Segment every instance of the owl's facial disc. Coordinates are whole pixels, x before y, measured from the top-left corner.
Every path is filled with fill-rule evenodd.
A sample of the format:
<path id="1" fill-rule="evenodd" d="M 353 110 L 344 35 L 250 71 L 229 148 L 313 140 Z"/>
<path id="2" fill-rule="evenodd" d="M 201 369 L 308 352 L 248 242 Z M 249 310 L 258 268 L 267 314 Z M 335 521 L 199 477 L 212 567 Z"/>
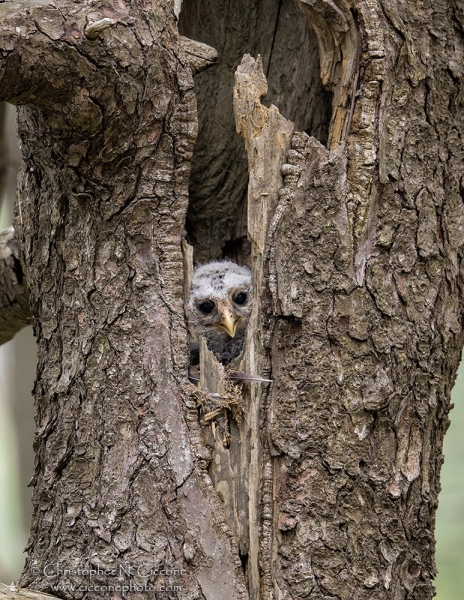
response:
<path id="1" fill-rule="evenodd" d="M 238 325 L 242 317 L 234 315 L 230 309 L 226 306 L 218 306 L 219 320 L 215 323 L 215 327 L 229 334 L 232 338 L 235 336 L 236 330 Z"/>

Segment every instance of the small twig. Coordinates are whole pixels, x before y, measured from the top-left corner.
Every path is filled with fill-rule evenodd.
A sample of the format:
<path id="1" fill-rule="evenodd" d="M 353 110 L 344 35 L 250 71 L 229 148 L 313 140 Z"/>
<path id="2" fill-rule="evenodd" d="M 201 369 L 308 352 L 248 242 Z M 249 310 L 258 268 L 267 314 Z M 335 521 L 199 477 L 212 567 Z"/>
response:
<path id="1" fill-rule="evenodd" d="M 223 411 L 225 407 L 222 407 L 222 406 L 207 414 L 203 417 L 203 421 L 206 423 L 210 421 L 216 417 Z"/>

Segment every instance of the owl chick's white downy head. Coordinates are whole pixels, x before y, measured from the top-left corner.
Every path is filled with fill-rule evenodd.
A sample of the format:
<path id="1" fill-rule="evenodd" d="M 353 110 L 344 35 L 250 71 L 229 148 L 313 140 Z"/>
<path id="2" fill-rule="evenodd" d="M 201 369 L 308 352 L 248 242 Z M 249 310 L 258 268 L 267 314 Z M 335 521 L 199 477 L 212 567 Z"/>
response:
<path id="1" fill-rule="evenodd" d="M 194 273 L 192 280 L 192 286 L 187 311 L 189 322 L 197 334 L 205 337 L 210 350 L 220 355 L 221 360 L 225 365 L 238 355 L 242 348 L 247 324 L 251 313 L 253 296 L 251 271 L 246 267 L 238 265 L 230 261 L 212 262 L 197 268 Z"/>

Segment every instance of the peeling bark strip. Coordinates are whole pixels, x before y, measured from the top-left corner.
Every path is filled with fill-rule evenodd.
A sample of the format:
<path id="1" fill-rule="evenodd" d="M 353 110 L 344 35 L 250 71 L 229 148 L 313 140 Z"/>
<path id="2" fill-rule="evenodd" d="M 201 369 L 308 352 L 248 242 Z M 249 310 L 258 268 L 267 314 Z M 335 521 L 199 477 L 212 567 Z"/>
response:
<path id="1" fill-rule="evenodd" d="M 46 591 L 60 585 L 59 597 L 101 598 L 100 586 L 112 586 L 117 595 L 130 586 L 125 598 L 154 597 L 155 590 L 180 585 L 174 595 L 187 599 L 248 598 L 242 572 L 221 505 L 207 475 L 202 472 L 204 453 L 195 400 L 189 396 L 187 343 L 184 318 L 181 236 L 186 210 L 190 161 L 197 130 L 196 108 L 189 60 L 178 41 L 172 2 L 110 3 L 91 7 L 85 2 L 30 0 L 0 4 L 0 88 L 2 98 L 20 106 L 18 120 L 25 166 L 20 176 L 16 223 L 30 295 L 39 352 L 38 374 L 35 389 L 37 407 L 36 462 L 33 501 L 35 509 L 21 586 Z M 68 586 L 84 586 L 85 592 L 72 592 Z M 44 567 L 58 564 L 61 572 Z"/>
<path id="2" fill-rule="evenodd" d="M 24 278 L 23 272 L 19 258 L 19 254 L 13 228 L 12 227 L 0 233 L 0 345 L 12 339 L 17 332 L 27 325 L 31 324 L 31 315 L 29 307 L 29 299 L 28 290 Z"/>
<path id="3" fill-rule="evenodd" d="M 316 33 L 318 39 L 321 65 L 320 69 L 322 82 L 329 89 L 334 91 L 333 102 L 333 112 L 329 130 L 328 149 L 334 149 L 347 136 L 351 119 L 359 71 L 359 57 L 361 42 L 357 25 L 353 16 L 351 3 L 344 0 L 336 2 L 329 0 L 298 0 L 300 7 L 309 20 Z"/>

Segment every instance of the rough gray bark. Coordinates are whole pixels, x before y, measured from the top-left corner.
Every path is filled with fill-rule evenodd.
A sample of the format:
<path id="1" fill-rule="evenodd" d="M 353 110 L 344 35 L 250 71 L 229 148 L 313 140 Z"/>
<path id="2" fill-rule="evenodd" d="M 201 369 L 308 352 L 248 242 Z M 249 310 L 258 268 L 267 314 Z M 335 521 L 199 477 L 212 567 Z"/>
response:
<path id="1" fill-rule="evenodd" d="M 33 501 L 35 507 L 22 586 L 50 592 L 55 585 L 176 586 L 184 598 L 246 597 L 241 565 L 219 501 L 204 468 L 206 452 L 201 440 L 195 400 L 190 394 L 187 376 L 188 353 L 184 319 L 181 236 L 186 211 L 190 159 L 197 128 L 190 63 L 178 42 L 172 2 L 90 7 L 84 2 L 61 2 L 55 7 L 45 0 L 0 4 L 0 44 L 3 50 L 0 72 L 2 98 L 19 105 L 18 124 L 25 164 L 20 176 L 16 222 L 40 355 L 35 392 L 37 405 L 36 466 Z M 65 569 L 114 569 L 114 576 L 103 572 L 92 576 L 43 569 L 45 565 L 58 563 Z M 90 587 L 78 597 L 100 598 L 99 589 Z M 77 594 L 62 588 L 58 595 L 73 598 Z M 126 596 L 135 597 L 141 592 L 135 587 Z M 163 573 L 164 568 L 176 570 L 172 576 Z"/>
<path id="2" fill-rule="evenodd" d="M 356 2 L 354 13 L 346 3 L 311 2 L 300 2 L 319 35 L 322 71 L 339 77 L 329 135 L 330 151 L 308 135 L 294 132 L 283 170 L 284 182 L 267 241 L 269 300 L 263 304 L 264 339 L 275 383 L 270 398 L 261 402 L 261 595 L 268 598 L 432 598 L 435 571 L 433 530 L 438 491 L 442 441 L 448 423 L 449 397 L 463 345 L 462 251 L 464 218 L 462 191 L 462 62 L 462 19 L 452 3 L 405 6 L 390 2 Z M 243 134 L 251 143 L 248 156 L 259 163 L 255 150 L 261 119 L 253 118 Z M 262 77 L 251 64 L 248 77 L 258 96 L 263 93 Z M 261 170 L 255 167 L 249 190 L 249 202 L 260 200 L 251 183 Z M 345 52 L 333 52 L 338 43 Z M 356 14 L 359 31 L 352 25 Z"/>
<path id="3" fill-rule="evenodd" d="M 462 349 L 462 252 L 464 217 L 461 193 L 463 172 L 462 156 L 462 18 L 452 3 L 399 9 L 396 3 L 356 3 L 354 13 L 345 3 L 301 2 L 319 37 L 323 80 L 335 89 L 328 150 L 318 141 L 295 131 L 282 172 L 284 181 L 266 243 L 264 280 L 254 261 L 255 286 L 269 285 L 261 306 L 264 331 L 252 324 L 246 354 L 265 369 L 269 363 L 275 383 L 269 398 L 265 393 L 245 405 L 261 417 L 258 424 L 249 422 L 248 439 L 261 435 L 251 467 L 258 465 L 258 480 L 246 470 L 248 490 L 259 489 L 258 497 L 250 502 L 249 524 L 258 505 L 260 512 L 259 590 L 262 598 L 432 598 L 435 572 L 433 530 L 450 393 Z M 235 113 L 239 130 L 247 140 L 250 178 L 247 207 L 266 204 L 259 187 L 273 176 L 266 162 L 286 145 L 265 142 L 268 118 L 257 100 L 266 91 L 261 70 L 246 60 L 236 76 L 246 78 L 252 101 Z M 257 597 L 252 570 L 257 553 L 250 550 L 248 579 L 252 597 Z M 264 340 L 264 351 L 256 340 Z"/>
<path id="4" fill-rule="evenodd" d="M 86 583 L 84 575 L 43 575 L 44 562 L 111 568 L 120 565 L 184 569 L 176 598 L 424 600 L 432 598 L 434 518 L 450 394 L 463 344 L 462 249 L 464 222 L 462 140 L 462 11 L 453 1 L 400 4 L 391 0 L 301 0 L 301 14 L 287 2 L 232 4 L 221 29 L 255 44 L 264 31 L 277 31 L 284 6 L 294 19 L 282 29 L 282 62 L 288 40 L 306 36 L 308 18 L 318 36 L 322 79 L 332 95 L 316 92 L 314 103 L 331 98 L 331 109 L 312 106 L 313 123 L 328 134 L 315 139 L 259 102 L 267 85 L 259 62 L 246 57 L 237 73 L 235 119 L 246 144 L 250 174 L 247 209 L 241 204 L 246 177 L 237 157 L 239 144 L 227 137 L 228 124 L 218 146 L 214 127 L 207 127 L 197 151 L 211 145 L 204 163 L 213 170 L 192 176 L 190 213 L 187 209 L 189 166 L 196 134 L 195 103 L 186 42 L 179 43 L 171 2 L 89 7 L 83 3 L 60 1 L 58 10 L 44 1 L 0 4 L 1 88 L 4 99 L 23 105 L 18 119 L 26 164 L 21 177 L 17 219 L 40 351 L 36 394 L 38 414 L 35 514 L 22 586 L 49 591 L 54 583 Z M 228 450 L 210 437 L 216 422 L 198 426 L 197 394 L 187 383 L 187 340 L 182 302 L 186 292 L 181 271 L 191 272 L 191 252 L 181 253 L 181 233 L 187 213 L 198 258 L 217 257 L 230 246 L 241 260 L 252 262 L 256 303 L 242 363 L 244 370 L 272 374 L 273 386 L 243 393 L 245 415 Z M 99 575 L 93 583 L 161 585 L 166 579 Z M 223 385 L 224 377 L 204 352 L 202 386 Z M 215 208 L 201 199 L 236 180 L 236 195 L 221 194 Z M 223 77 L 242 47 L 218 52 Z M 215 53 L 197 48 L 194 60 L 212 62 Z M 97 590 L 82 593 L 60 592 L 62 596 L 95 598 Z M 277 33 L 264 64 L 270 74 Z M 199 29 L 210 4 L 198 4 Z M 243 244 L 245 212 L 251 251 Z M 222 22 L 218 7 L 211 22 Z M 297 60 L 298 47 L 287 52 Z"/>

